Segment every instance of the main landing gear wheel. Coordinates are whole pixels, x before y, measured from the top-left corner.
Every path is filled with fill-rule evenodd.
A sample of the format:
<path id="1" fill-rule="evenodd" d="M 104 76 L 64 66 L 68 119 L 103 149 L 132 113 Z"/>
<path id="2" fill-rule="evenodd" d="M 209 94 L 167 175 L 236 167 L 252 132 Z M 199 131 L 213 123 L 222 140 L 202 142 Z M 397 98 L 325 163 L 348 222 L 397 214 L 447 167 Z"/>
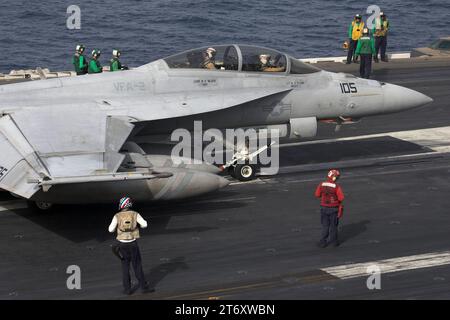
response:
<path id="1" fill-rule="evenodd" d="M 53 206 L 53 204 L 48 202 L 39 201 L 33 202 L 35 201 L 27 201 L 28 206 L 31 210 L 41 212 L 49 212 L 52 210 Z"/>
<path id="2" fill-rule="evenodd" d="M 241 181 L 249 181 L 255 178 L 255 166 L 248 164 L 237 164 L 234 168 L 233 172 L 233 176 L 237 179 Z"/>

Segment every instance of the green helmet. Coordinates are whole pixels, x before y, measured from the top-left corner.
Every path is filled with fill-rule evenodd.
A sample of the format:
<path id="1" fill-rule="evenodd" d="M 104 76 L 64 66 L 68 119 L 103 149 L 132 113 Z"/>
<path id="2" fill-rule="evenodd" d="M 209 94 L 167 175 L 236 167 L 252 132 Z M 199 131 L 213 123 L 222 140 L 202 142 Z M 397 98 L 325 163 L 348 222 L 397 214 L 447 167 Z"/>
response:
<path id="1" fill-rule="evenodd" d="M 82 44 L 78 44 L 76 47 L 76 52 L 82 53 L 80 52 L 83 52 L 85 50 L 85 46 Z"/>
<path id="2" fill-rule="evenodd" d="M 99 57 L 101 55 L 101 51 L 98 49 L 94 49 L 92 52 L 92 56 L 95 57 Z"/>
<path id="3" fill-rule="evenodd" d="M 120 57 L 121 53 L 121 51 L 116 49 L 114 49 L 112 53 L 114 57 Z"/>

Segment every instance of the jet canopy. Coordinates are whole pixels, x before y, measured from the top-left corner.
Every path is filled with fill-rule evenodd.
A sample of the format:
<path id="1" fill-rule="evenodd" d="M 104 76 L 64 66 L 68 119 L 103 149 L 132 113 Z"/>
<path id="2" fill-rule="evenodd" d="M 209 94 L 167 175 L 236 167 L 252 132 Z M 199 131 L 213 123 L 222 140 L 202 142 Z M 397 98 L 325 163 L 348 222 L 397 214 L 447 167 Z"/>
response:
<path id="1" fill-rule="evenodd" d="M 276 50 L 262 47 L 246 45 L 218 45 L 216 46 L 204 47 L 186 51 L 163 59 L 171 69 L 199 69 L 249 72 L 266 72 L 296 74 L 305 74 L 317 72 L 322 70 L 302 62 L 297 59 Z"/>

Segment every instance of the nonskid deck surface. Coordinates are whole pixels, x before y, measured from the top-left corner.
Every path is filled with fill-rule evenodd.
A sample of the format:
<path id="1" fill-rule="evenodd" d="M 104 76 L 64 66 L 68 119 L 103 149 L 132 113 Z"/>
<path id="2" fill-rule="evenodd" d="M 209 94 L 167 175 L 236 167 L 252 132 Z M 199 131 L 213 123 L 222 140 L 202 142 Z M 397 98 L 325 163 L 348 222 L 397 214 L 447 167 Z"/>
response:
<path id="1" fill-rule="evenodd" d="M 448 261 L 448 235 L 450 230 L 449 197 L 450 158 L 448 154 L 450 131 L 450 68 L 436 67 L 431 61 L 428 66 L 396 68 L 393 61 L 385 71 L 375 71 L 374 79 L 399 84 L 420 91 L 434 99 L 434 104 L 408 112 L 365 119 L 359 123 L 344 127 L 336 134 L 333 126 L 321 125 L 318 138 L 312 143 L 301 143 L 282 147 L 280 153 L 282 158 L 280 174 L 272 177 L 262 176 L 249 183 L 234 182 L 222 191 L 184 202 L 141 205 L 137 208 L 150 223 L 149 229 L 142 232 L 140 243 L 146 277 L 156 289 L 155 293 L 145 295 L 135 294 L 130 299 L 218 299 L 235 298 L 256 299 L 365 298 L 450 298 L 450 265 Z M 62 298 L 69 299 L 121 299 L 120 264 L 110 251 L 112 237 L 106 230 L 116 206 L 64 206 L 49 214 L 37 214 L 28 210 L 24 202 L 2 193 L 0 197 L 0 250 L 5 258 L 0 260 L 0 299 Z M 313 195 L 314 188 L 323 179 L 325 167 L 338 164 L 343 174 L 341 182 L 347 195 L 345 216 L 340 225 L 341 247 L 320 249 L 315 246 L 320 232 L 318 204 Z M 360 269 L 372 263 L 395 268 L 399 271 L 382 273 L 382 290 L 369 291 L 366 286 L 366 277 Z M 82 289 L 69 291 L 66 287 L 68 265 L 79 265 L 82 271 Z M 356 73 L 357 65 L 340 67 Z M 345 275 L 335 272 L 343 269 L 349 270 Z M 417 268 L 411 268 L 410 260 Z"/>

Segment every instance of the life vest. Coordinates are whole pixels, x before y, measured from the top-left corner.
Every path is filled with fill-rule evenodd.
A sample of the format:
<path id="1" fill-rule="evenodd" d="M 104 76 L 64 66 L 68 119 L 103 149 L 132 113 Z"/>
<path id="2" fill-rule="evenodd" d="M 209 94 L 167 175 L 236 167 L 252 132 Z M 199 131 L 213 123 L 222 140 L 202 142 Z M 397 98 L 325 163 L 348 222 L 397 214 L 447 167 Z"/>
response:
<path id="1" fill-rule="evenodd" d="M 389 27 L 389 23 L 387 19 L 383 21 L 382 22 L 381 18 L 377 18 L 375 21 L 375 34 L 373 34 L 377 37 L 386 36 Z"/>
<path id="2" fill-rule="evenodd" d="M 214 62 L 214 60 L 207 58 L 203 61 L 202 66 L 202 68 L 209 69 L 216 69 Z"/>
<path id="3" fill-rule="evenodd" d="M 321 182 L 321 206 L 330 207 L 338 207 L 340 204 L 337 194 L 337 184 L 329 181 L 325 182 Z"/>
<path id="4" fill-rule="evenodd" d="M 137 223 L 137 212 L 129 210 L 125 210 L 120 212 L 116 214 L 117 224 L 117 240 L 134 240 L 140 238 L 139 229 Z"/>
<path id="5" fill-rule="evenodd" d="M 357 26 L 356 21 L 353 21 L 352 24 L 352 40 L 358 40 L 362 35 L 362 34 L 364 27 L 364 22 L 361 21 Z"/>
<path id="6" fill-rule="evenodd" d="M 121 69 L 121 64 L 118 58 L 114 58 L 110 60 L 110 71 L 120 71 Z"/>

